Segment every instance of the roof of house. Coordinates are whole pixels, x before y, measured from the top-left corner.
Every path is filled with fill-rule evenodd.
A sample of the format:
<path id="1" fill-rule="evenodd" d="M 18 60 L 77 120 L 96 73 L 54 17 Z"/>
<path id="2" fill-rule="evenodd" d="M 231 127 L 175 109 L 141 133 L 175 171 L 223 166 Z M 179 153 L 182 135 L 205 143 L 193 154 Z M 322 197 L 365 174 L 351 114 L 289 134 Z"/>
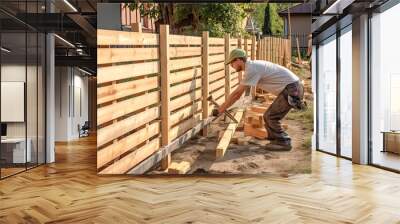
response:
<path id="1" fill-rule="evenodd" d="M 294 6 L 289 9 L 291 15 L 304 15 L 309 14 L 311 17 L 312 9 L 312 5 L 309 3 L 303 3 Z M 288 15 L 288 10 L 286 9 L 279 12 L 279 15 L 283 17 Z"/>

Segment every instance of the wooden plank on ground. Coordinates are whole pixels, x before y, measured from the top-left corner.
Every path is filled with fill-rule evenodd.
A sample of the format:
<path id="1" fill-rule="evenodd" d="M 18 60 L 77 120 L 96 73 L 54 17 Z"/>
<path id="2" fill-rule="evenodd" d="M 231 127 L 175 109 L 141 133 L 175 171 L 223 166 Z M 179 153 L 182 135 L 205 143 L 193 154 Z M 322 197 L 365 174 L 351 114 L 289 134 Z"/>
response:
<path id="1" fill-rule="evenodd" d="M 229 145 L 230 141 L 233 136 L 238 125 L 238 123 L 234 123 L 231 121 L 232 123 L 229 124 L 221 139 L 216 148 L 216 158 L 218 159 L 223 157 Z M 240 122 L 244 112 L 244 109 L 239 109 L 234 116 L 236 120 Z"/>
<path id="2" fill-rule="evenodd" d="M 213 118 L 209 117 L 210 118 L 204 119 L 200 122 L 193 128 L 187 131 L 182 135 L 173 141 L 168 145 L 159 149 L 157 152 L 153 154 L 144 160 L 139 164 L 129 171 L 126 173 L 131 174 L 143 174 L 146 172 L 156 164 L 161 161 L 162 158 L 174 151 L 180 147 L 189 139 L 196 135 L 206 126 L 212 122 Z"/>
<path id="3" fill-rule="evenodd" d="M 188 162 L 186 161 L 185 161 L 178 162 L 172 162 L 169 168 L 168 169 L 168 173 L 171 174 L 185 174 L 190 170 L 191 166 L 192 165 Z"/>
<path id="4" fill-rule="evenodd" d="M 140 76 L 152 74 L 159 73 L 159 68 L 160 66 L 158 61 L 154 61 L 152 62 L 148 62 L 132 64 L 118 65 L 109 66 L 105 67 L 99 67 L 97 70 L 97 83 L 100 84 L 113 81 L 125 79 L 132 78 Z"/>

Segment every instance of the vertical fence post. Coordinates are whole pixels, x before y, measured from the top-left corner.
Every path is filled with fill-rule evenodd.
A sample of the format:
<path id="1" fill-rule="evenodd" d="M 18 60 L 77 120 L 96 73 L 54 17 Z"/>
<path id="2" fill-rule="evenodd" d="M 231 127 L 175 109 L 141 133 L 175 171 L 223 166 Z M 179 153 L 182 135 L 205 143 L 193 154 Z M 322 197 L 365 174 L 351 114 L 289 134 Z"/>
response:
<path id="1" fill-rule="evenodd" d="M 225 99 L 227 99 L 230 93 L 230 65 L 228 64 L 229 65 L 225 65 Z M 230 49 L 230 36 L 229 34 L 225 34 L 225 61 L 227 61 L 229 57 Z"/>
<path id="2" fill-rule="evenodd" d="M 238 38 L 238 48 L 243 49 L 242 42 L 242 38 L 240 35 Z M 238 79 L 240 84 L 243 76 L 243 72 L 239 72 L 238 75 Z"/>
<path id="3" fill-rule="evenodd" d="M 251 53 L 251 59 L 254 60 L 256 59 L 256 38 L 254 34 L 252 37 Z"/>
<path id="4" fill-rule="evenodd" d="M 261 47 L 262 39 L 261 36 L 257 42 L 256 57 L 257 60 L 259 60 L 262 58 L 260 57 Z"/>
<path id="5" fill-rule="evenodd" d="M 209 33 L 208 31 L 204 31 L 202 35 L 202 118 L 205 119 L 209 116 L 209 103 L 207 99 L 209 95 L 209 42 L 208 44 Z M 207 136 L 208 130 L 208 126 L 203 127 L 203 136 Z"/>
<path id="6" fill-rule="evenodd" d="M 246 40 L 248 40 L 246 36 L 244 39 L 244 51 L 245 51 L 247 56 L 249 57 L 248 52 L 248 41 Z"/>
<path id="7" fill-rule="evenodd" d="M 170 134 L 169 136 L 170 122 L 169 120 L 170 116 L 170 111 L 169 104 L 170 100 L 169 91 L 170 87 L 169 76 L 170 78 L 169 69 L 169 25 L 160 25 L 160 35 L 159 39 L 160 55 L 161 92 L 161 134 L 162 146 L 168 145 L 170 142 Z M 169 154 L 164 158 L 162 159 L 161 164 L 161 169 L 167 169 L 171 161 L 171 155 Z"/>
<path id="8" fill-rule="evenodd" d="M 269 46 L 267 44 L 267 38 L 269 37 L 266 37 L 262 39 L 262 60 L 268 60 L 267 53 L 269 49 Z"/>

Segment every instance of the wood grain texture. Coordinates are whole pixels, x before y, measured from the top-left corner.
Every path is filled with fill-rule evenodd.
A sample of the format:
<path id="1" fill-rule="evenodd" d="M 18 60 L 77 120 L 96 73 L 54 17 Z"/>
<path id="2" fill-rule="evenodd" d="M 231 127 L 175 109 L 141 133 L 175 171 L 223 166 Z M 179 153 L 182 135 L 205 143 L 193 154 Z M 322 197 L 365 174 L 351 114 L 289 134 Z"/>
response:
<path id="1" fill-rule="evenodd" d="M 145 33 L 134 32 L 120 31 L 108 30 L 98 29 L 97 32 L 97 45 L 158 45 L 159 43 L 159 34 Z"/>
<path id="2" fill-rule="evenodd" d="M 159 59 L 159 52 L 157 47 L 154 47 L 150 48 L 98 48 L 97 51 L 97 65 L 114 63 L 129 62 L 141 61 L 148 60 L 155 60 Z"/>
<path id="3" fill-rule="evenodd" d="M 113 120 L 141 109 L 150 105 L 158 103 L 160 100 L 160 95 L 159 91 L 155 91 L 150 93 L 139 96 L 133 97 L 123 101 L 118 102 L 113 104 L 98 108 L 98 117 L 97 123 L 102 124 Z"/>
<path id="4" fill-rule="evenodd" d="M 223 134 L 223 135 L 216 148 L 216 158 L 219 159 L 223 157 L 230 143 L 231 139 L 232 138 L 239 123 L 234 123 L 232 120 L 231 122 L 226 129 Z M 237 121 L 240 122 L 242 118 L 244 111 L 244 109 L 241 109 L 237 111 L 234 116 Z"/>
<path id="5" fill-rule="evenodd" d="M 97 176 L 96 163 L 96 139 L 92 136 L 68 144 L 56 145 L 56 163 L 41 166 L 24 173 L 0 181 L 0 223 L 141 223 L 145 224 L 156 223 L 273 223 L 377 223 L 394 224 L 399 223 L 400 196 L 400 175 L 372 167 L 353 164 L 349 161 L 318 152 L 312 152 L 312 173 L 293 175 L 288 177 L 268 174 L 258 176 L 212 177 L 161 177 L 155 178 L 123 176 Z"/>
<path id="6" fill-rule="evenodd" d="M 102 84 L 108 82 L 125 79 L 138 77 L 141 76 L 152 74 L 159 73 L 159 70 L 160 66 L 158 61 L 154 61 L 152 62 L 148 62 L 133 64 L 120 65 L 116 65 L 104 67 L 98 67 L 97 82 L 98 84 Z"/>

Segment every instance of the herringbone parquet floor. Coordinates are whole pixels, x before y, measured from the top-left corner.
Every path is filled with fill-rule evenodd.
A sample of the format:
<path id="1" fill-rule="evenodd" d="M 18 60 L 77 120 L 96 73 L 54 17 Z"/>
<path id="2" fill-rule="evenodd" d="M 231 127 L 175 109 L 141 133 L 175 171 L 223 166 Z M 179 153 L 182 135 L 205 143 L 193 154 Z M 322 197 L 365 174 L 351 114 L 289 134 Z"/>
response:
<path id="1" fill-rule="evenodd" d="M 309 175 L 297 175 L 286 178 L 270 176 L 261 177 L 207 178 L 203 177 L 177 178 L 137 178 L 122 176 L 113 176 L 101 177 L 96 175 L 95 138 L 88 139 L 66 145 L 57 145 L 57 163 L 40 167 L 22 174 L 0 181 L 0 223 L 165 223 L 328 223 L 368 223 L 375 224 L 400 223 L 400 175 L 371 167 L 353 165 L 348 161 L 320 153 L 313 153 L 313 173 Z"/>

